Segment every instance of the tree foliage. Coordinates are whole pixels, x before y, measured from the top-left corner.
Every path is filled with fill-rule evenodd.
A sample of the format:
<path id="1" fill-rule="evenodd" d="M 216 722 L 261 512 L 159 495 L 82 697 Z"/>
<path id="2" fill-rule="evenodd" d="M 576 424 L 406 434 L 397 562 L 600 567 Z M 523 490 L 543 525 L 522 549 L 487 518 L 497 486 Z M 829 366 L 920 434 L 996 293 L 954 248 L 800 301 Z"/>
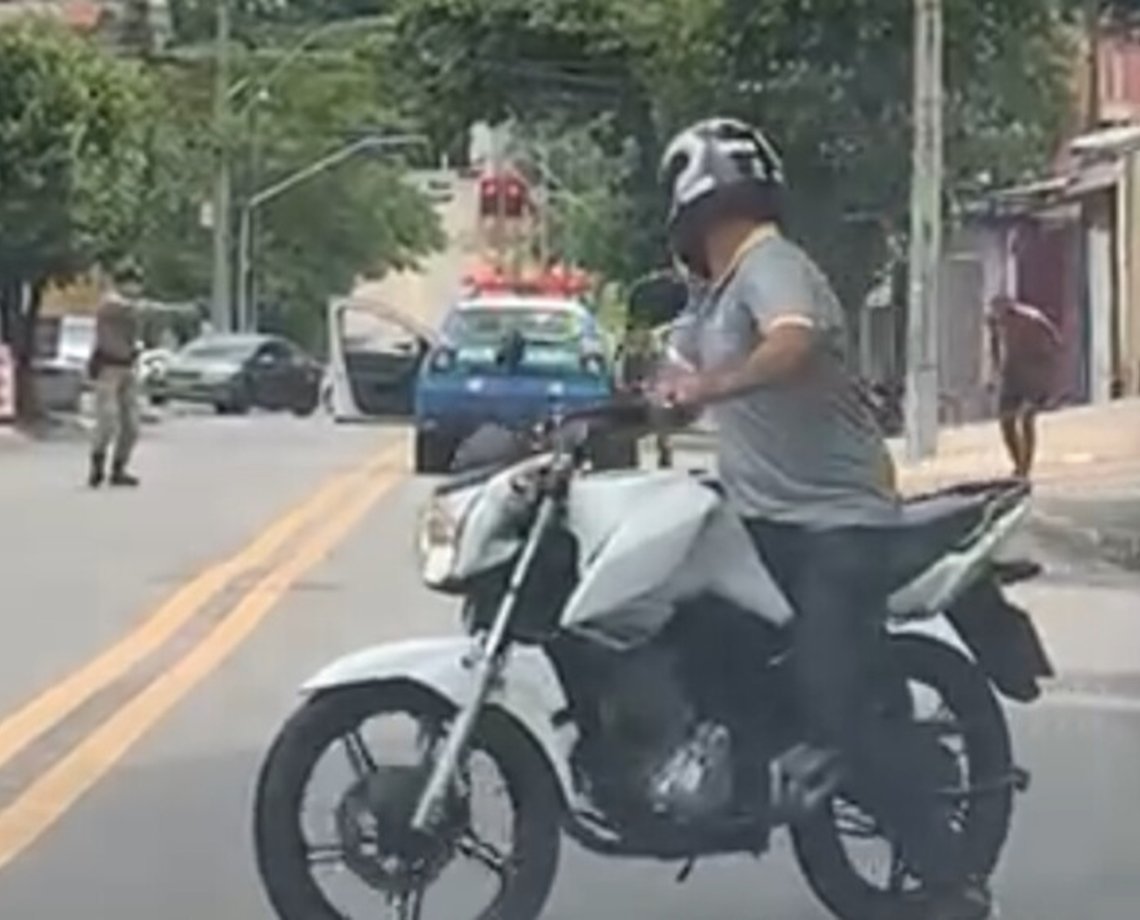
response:
<path id="1" fill-rule="evenodd" d="M 234 170 L 235 213 L 250 196 L 366 133 L 386 132 L 399 125 L 375 56 L 346 52 L 332 65 L 300 56 L 278 71 L 234 48 L 234 116 L 221 127 L 214 122 L 211 61 L 154 59 L 146 66 L 119 57 L 56 26 L 36 20 L 0 28 L 0 272 L 3 330 L 27 366 L 39 293 L 49 284 L 129 255 L 142 265 L 148 295 L 160 299 L 204 301 L 210 288 L 211 236 L 201 221 L 203 205 L 210 200 L 219 154 L 224 151 Z M 356 276 L 407 266 L 443 242 L 438 222 L 426 200 L 402 180 L 400 161 L 390 155 L 369 159 L 360 156 L 302 184 L 257 210 L 256 284 L 276 324 L 316 344 L 328 296 L 350 288 Z M 146 50 L 145 35 L 132 33 L 137 40 L 117 48 L 134 52 Z"/>
<path id="2" fill-rule="evenodd" d="M 628 235 L 647 261 L 662 258 L 659 239 L 647 240 L 656 219 L 651 170 L 666 136 L 687 121 L 716 113 L 740 115 L 768 128 L 787 156 L 794 197 L 795 230 L 822 256 L 851 303 L 859 300 L 884 253 L 887 237 L 902 225 L 908 194 L 913 5 L 890 0 L 396 0 L 396 23 L 417 85 L 428 86 L 437 132 L 455 131 L 473 117 L 511 112 L 523 119 L 556 109 L 569 116 L 592 117 L 602 107 L 639 150 L 626 189 L 635 198 Z M 948 161 L 953 195 L 1017 177 L 1044 164 L 1053 153 L 1066 106 L 1070 50 L 1060 24 L 1058 3 L 1035 0 L 946 0 Z"/>
<path id="3" fill-rule="evenodd" d="M 385 12 L 389 4 L 388 0 L 229 0 L 234 34 L 241 39 L 253 40 L 266 26 L 295 25 L 307 25 L 339 19 L 348 19 L 375 15 Z M 176 41 L 183 43 L 200 42 L 214 36 L 218 0 L 170 0 L 171 17 Z"/>
<path id="4" fill-rule="evenodd" d="M 28 20 L 0 27 L 0 171 L 0 311 L 5 338 L 14 346 L 19 366 L 27 371 L 40 295 L 48 282 L 68 279 L 96 262 L 110 263 L 129 251 L 137 232 L 147 161 L 145 127 L 147 84 L 134 65 L 117 60 L 53 23 Z"/>
<path id="5" fill-rule="evenodd" d="M 152 136 L 154 158 L 146 234 L 140 241 L 140 253 L 152 295 L 178 300 L 200 298 L 210 287 L 211 253 L 209 232 L 200 225 L 201 207 L 208 201 L 219 148 L 224 149 L 234 168 L 235 210 L 259 190 L 286 177 L 366 133 L 385 133 L 398 126 L 370 59 L 349 55 L 335 65 L 298 58 L 278 72 L 267 86 L 262 83 L 265 73 L 253 59 L 237 59 L 233 118 L 219 137 L 213 119 L 212 75 L 209 68 L 177 66 L 164 72 Z M 437 221 L 426 201 L 402 181 L 398 159 L 390 155 L 382 159 L 355 158 L 293 189 L 256 211 L 255 290 L 264 297 L 269 315 L 303 340 L 317 343 L 327 297 L 350 288 L 356 274 L 380 274 L 392 267 L 403 268 L 444 242 Z"/>

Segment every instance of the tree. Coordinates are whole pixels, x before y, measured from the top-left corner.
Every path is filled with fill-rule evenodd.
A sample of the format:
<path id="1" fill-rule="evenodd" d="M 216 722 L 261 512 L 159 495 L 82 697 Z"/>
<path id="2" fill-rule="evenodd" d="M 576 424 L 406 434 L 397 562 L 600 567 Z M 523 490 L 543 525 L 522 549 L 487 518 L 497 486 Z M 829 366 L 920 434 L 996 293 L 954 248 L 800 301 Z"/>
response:
<path id="1" fill-rule="evenodd" d="M 1120 24 L 1136 24 L 1140 19 L 1140 0 L 1082 0 L 1080 1 L 1095 8 L 1099 7 L 1102 15 Z"/>
<path id="2" fill-rule="evenodd" d="M 613 131 L 608 118 L 577 124 L 554 119 L 535 120 L 520 126 L 515 138 L 515 154 L 533 185 L 543 185 L 548 198 L 545 209 L 545 236 L 549 245 L 549 254 L 574 264 L 586 265 L 607 277 L 629 277 L 633 270 L 630 248 L 622 235 L 629 222 L 630 197 L 624 193 L 623 180 L 633 169 L 633 152 L 629 145 L 618 151 L 607 150 L 606 141 Z"/>
<path id="3" fill-rule="evenodd" d="M 384 12 L 389 5 L 388 0 L 229 0 L 236 37 L 247 40 L 253 39 L 268 26 L 309 25 L 339 19 L 348 19 L 375 15 Z M 211 39 L 213 35 L 218 0 L 169 0 L 175 41 L 181 43 L 193 43 Z"/>
<path id="4" fill-rule="evenodd" d="M 0 326 L 16 357 L 21 417 L 35 415 L 34 393 L 29 385 L 34 332 L 42 293 L 48 282 L 66 280 L 96 263 L 108 264 L 128 252 L 136 232 L 147 159 L 143 129 L 147 84 L 134 65 L 117 60 L 54 23 L 28 20 L 0 26 L 0 174 Z"/>
<path id="5" fill-rule="evenodd" d="M 635 165 L 624 186 L 631 199 L 626 237 L 638 251 L 642 269 L 664 256 L 651 228 L 660 223 L 660 192 L 652 186 L 661 140 L 686 121 L 715 113 L 736 114 L 764 125 L 780 143 L 789 164 L 796 232 L 822 257 L 848 304 L 859 304 L 886 250 L 886 238 L 902 225 L 908 197 L 911 72 L 911 4 L 894 0 L 485 0 L 398 0 L 395 27 L 415 79 L 408 87 L 416 103 L 427 108 L 427 95 L 415 97 L 415 86 L 428 87 L 438 133 L 457 130 L 475 116 L 511 112 L 523 118 L 556 110 L 571 117 L 611 112 L 616 130 L 635 143 Z M 1071 55 L 1054 0 L 947 0 L 948 150 L 952 195 L 967 194 L 979 186 L 982 172 L 994 182 L 1015 178 L 1049 160 L 1062 120 Z"/>
<path id="6" fill-rule="evenodd" d="M 236 95 L 233 119 L 219 138 L 213 122 L 211 73 L 200 66 L 176 66 L 163 71 L 152 128 L 153 159 L 145 226 L 139 252 L 152 296 L 177 300 L 199 299 L 209 288 L 211 254 L 208 235 L 200 225 L 201 206 L 208 196 L 217 145 L 224 142 L 234 161 L 236 208 L 258 190 L 291 174 L 364 133 L 389 133 L 403 128 L 386 102 L 387 94 L 370 61 L 353 55 L 350 51 L 335 62 L 298 58 L 263 88 L 255 60 L 238 58 L 235 82 L 246 89 Z M 376 274 L 409 265 L 444 242 L 438 222 L 426 200 L 403 181 L 400 158 L 388 154 L 380 158 L 357 157 L 265 204 L 256 213 L 255 285 L 269 318 L 302 340 L 319 347 L 327 297 L 348 290 L 357 274 Z"/>
<path id="7" fill-rule="evenodd" d="M 116 43 L 126 51 L 145 57 L 154 53 L 157 49 L 157 31 L 153 20 L 151 0 L 125 0 L 115 24 Z"/>

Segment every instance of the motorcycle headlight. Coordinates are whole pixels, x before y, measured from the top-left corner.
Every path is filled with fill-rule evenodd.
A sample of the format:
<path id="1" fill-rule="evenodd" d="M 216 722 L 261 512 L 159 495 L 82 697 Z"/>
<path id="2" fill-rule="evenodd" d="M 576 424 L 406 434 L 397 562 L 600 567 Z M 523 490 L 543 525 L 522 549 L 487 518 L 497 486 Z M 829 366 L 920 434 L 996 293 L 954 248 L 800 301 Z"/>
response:
<path id="1" fill-rule="evenodd" d="M 439 584 L 447 580 L 453 569 L 458 547 L 460 521 L 450 504 L 438 496 L 433 496 L 421 511 L 418 529 L 417 546 L 424 580 L 429 584 Z"/>

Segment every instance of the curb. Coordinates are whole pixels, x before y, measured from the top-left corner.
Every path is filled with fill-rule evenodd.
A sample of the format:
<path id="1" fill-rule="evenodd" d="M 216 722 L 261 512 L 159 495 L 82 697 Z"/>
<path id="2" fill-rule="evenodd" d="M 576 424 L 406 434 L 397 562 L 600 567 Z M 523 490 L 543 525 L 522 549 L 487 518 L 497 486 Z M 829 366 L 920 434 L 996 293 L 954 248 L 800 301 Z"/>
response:
<path id="1" fill-rule="evenodd" d="M 1081 555 L 1130 570 L 1140 571 L 1140 533 L 1134 534 L 1120 530 L 1094 528 L 1069 517 L 1041 510 L 1038 506 L 1033 512 L 1028 526 L 1036 536 L 1059 547 L 1066 552 Z M 690 429 L 672 434 L 671 439 L 676 450 L 703 453 L 710 451 L 713 445 L 713 434 L 700 430 Z"/>
<path id="2" fill-rule="evenodd" d="M 1071 551 L 1082 552 L 1122 568 L 1140 571 L 1140 534 L 1130 534 L 1120 531 L 1094 528 L 1064 516 L 1041 511 L 1037 508 L 1031 517 L 1030 526 L 1035 533 L 1042 538 L 1060 545 Z"/>
<path id="3" fill-rule="evenodd" d="M 16 450 L 24 446 L 26 442 L 25 438 L 22 434 L 6 423 L 0 424 L 0 451 Z"/>

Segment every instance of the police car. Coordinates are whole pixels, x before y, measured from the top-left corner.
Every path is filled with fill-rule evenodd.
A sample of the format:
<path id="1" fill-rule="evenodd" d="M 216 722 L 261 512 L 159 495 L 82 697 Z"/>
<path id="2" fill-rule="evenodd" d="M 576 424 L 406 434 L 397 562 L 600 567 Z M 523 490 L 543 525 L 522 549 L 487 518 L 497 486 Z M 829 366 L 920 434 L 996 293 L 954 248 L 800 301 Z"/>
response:
<path id="1" fill-rule="evenodd" d="M 520 432 L 558 411 L 593 405 L 611 398 L 615 385 L 603 333 L 591 312 L 575 298 L 507 293 L 484 293 L 456 304 L 446 316 L 419 373 L 414 400 L 416 472 L 430 473 L 447 471 L 458 446 L 477 429 L 490 423 Z M 630 440 L 598 438 L 590 448 L 595 468 L 634 466 L 637 448 Z"/>

